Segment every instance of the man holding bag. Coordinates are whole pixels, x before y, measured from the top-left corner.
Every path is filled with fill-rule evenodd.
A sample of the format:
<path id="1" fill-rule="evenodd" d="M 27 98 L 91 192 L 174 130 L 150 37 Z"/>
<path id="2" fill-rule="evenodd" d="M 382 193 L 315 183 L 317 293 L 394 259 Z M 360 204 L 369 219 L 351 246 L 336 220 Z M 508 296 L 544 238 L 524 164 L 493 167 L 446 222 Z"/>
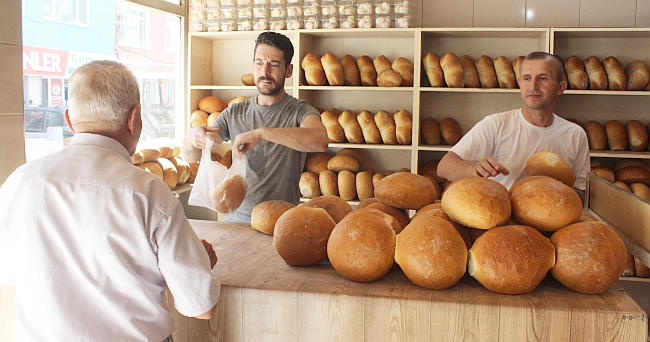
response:
<path id="1" fill-rule="evenodd" d="M 298 204 L 300 199 L 299 180 L 308 152 L 322 152 L 327 150 L 328 138 L 326 130 L 321 121 L 319 112 L 303 100 L 299 100 L 287 94 L 284 89 L 285 79 L 292 76 L 293 68 L 291 62 L 294 52 L 292 43 L 286 36 L 273 32 L 263 32 L 258 37 L 255 44 L 253 70 L 254 79 L 259 93 L 242 102 L 231 105 L 222 112 L 212 127 L 202 126 L 193 127 L 187 132 L 184 145 L 193 148 L 204 149 L 206 139 L 214 139 L 217 143 L 228 140 L 232 141 L 234 159 L 246 154 L 248 161 L 246 178 L 247 188 L 246 196 L 241 206 L 233 213 L 227 216 L 226 221 L 250 223 L 252 209 L 255 205 L 268 200 L 276 199 Z"/>

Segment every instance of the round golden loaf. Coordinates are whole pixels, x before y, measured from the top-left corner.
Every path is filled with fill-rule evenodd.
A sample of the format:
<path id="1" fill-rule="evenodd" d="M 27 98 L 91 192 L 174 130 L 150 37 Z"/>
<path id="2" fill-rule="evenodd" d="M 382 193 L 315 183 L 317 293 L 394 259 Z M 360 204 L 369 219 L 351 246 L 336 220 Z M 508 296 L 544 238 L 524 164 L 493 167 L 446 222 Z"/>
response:
<path id="1" fill-rule="evenodd" d="M 550 177 L 558 180 L 571 188 L 575 182 L 576 178 L 575 174 L 571 167 L 558 155 L 552 152 L 538 152 L 529 157 L 525 163 L 524 170 L 526 176 L 537 176 L 541 175 Z"/>
<path id="2" fill-rule="evenodd" d="M 402 82 L 401 76 L 398 72 L 391 69 L 387 69 L 378 74 L 377 79 L 377 85 L 380 87 L 397 87 L 401 86 Z"/>
<path id="3" fill-rule="evenodd" d="M 241 76 L 241 82 L 246 86 L 255 86 L 254 75 L 252 74 L 245 74 Z"/>
<path id="4" fill-rule="evenodd" d="M 238 174 L 225 180 L 211 192 L 216 211 L 223 214 L 227 214 L 235 211 L 242 203 L 246 195 L 246 184 L 244 178 Z"/>
<path id="5" fill-rule="evenodd" d="M 313 153 L 309 153 L 305 162 L 305 170 L 313 173 L 317 175 L 322 171 L 328 169 L 327 166 L 328 161 L 331 159 L 332 155 L 326 152 L 315 152 Z"/>
<path id="6" fill-rule="evenodd" d="M 455 181 L 447 187 L 442 196 L 441 202 L 444 211 L 454 221 L 469 227 L 483 229 L 489 229 L 506 224 L 510 218 L 511 214 L 511 206 L 508 191 L 504 186 L 493 180 L 480 177 L 466 177 Z"/>
<path id="7" fill-rule="evenodd" d="M 336 224 L 329 214 L 324 209 L 301 206 L 297 206 L 286 211 L 277 219 L 274 230 L 272 243 L 274 247 L 283 260 L 289 265 L 302 266 L 307 266 L 316 265 L 327 259 L 327 243 L 331 233 Z"/>
<path id="8" fill-rule="evenodd" d="M 385 177 L 376 183 L 374 189 L 374 196 L 381 202 L 397 208 L 417 210 L 426 205 L 433 203 L 437 196 L 435 188 L 428 179 L 420 175 L 408 172 L 398 172 Z"/>
<path id="9" fill-rule="evenodd" d="M 159 179 L 163 180 L 163 172 L 162 168 L 159 163 L 156 162 L 158 161 L 145 161 L 140 164 L 136 165 L 143 170 L 151 173 L 158 177 Z"/>
<path id="10" fill-rule="evenodd" d="M 377 203 L 372 203 L 366 206 L 367 208 L 371 208 L 379 210 L 385 213 L 390 215 L 397 221 L 398 225 L 396 227 L 395 234 L 399 234 L 409 222 L 409 220 L 405 210 L 396 208 L 380 202 L 375 202 Z"/>
<path id="11" fill-rule="evenodd" d="M 344 154 L 337 154 L 330 158 L 327 165 L 328 169 L 332 171 L 337 173 L 341 171 L 346 170 L 356 173 L 360 170 L 360 164 L 358 159 L 350 155 Z"/>
<path id="12" fill-rule="evenodd" d="M 294 204 L 281 200 L 269 200 L 258 204 L 254 207 L 251 213 L 251 227 L 256 230 L 268 235 L 273 235 L 276 222 L 283 213 L 296 206 Z"/>
<path id="13" fill-rule="evenodd" d="M 198 108 L 208 113 L 221 112 L 227 107 L 227 103 L 221 99 L 217 97 L 213 96 L 208 96 L 203 98 L 199 101 Z"/>
<path id="14" fill-rule="evenodd" d="M 340 222 L 343 218 L 353 210 L 349 203 L 338 196 L 330 195 L 325 195 L 317 197 L 311 199 L 306 202 L 299 204 L 299 206 L 303 206 L 315 208 L 320 208 L 325 209 L 332 218 L 336 223 Z"/>

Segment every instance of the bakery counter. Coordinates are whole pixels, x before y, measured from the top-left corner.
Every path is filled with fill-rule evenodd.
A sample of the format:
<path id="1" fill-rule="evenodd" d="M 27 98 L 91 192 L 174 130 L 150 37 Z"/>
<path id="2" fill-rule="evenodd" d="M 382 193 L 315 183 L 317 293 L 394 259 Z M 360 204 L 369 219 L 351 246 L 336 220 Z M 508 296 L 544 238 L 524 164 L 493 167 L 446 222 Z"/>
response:
<path id="1" fill-rule="evenodd" d="M 286 265 L 272 246 L 272 237 L 255 231 L 248 225 L 196 220 L 190 220 L 197 234 L 213 244 L 220 260 L 215 267 L 222 281 L 222 290 L 217 312 L 210 321 L 200 321 L 175 314 L 177 330 L 174 335 L 176 341 L 390 341 L 647 341 L 647 315 L 625 291 L 616 285 L 601 295 L 587 295 L 573 292 L 548 276 L 533 293 L 522 295 L 503 295 L 490 292 L 468 275 L 452 288 L 441 291 L 428 290 L 411 283 L 397 265 L 384 277 L 372 283 L 355 283 L 343 278 L 327 262 L 311 267 L 294 267 Z"/>

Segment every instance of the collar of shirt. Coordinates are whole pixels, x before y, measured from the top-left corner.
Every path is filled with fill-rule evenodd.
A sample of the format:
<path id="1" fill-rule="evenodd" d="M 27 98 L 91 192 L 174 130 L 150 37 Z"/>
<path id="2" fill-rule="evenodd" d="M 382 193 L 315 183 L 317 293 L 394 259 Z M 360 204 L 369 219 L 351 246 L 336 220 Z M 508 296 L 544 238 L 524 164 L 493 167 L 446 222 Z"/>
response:
<path id="1" fill-rule="evenodd" d="M 130 162 L 131 158 L 128 152 L 124 146 L 117 141 L 111 138 L 97 134 L 89 133 L 76 133 L 72 138 L 70 145 L 91 145 L 106 148 L 114 151 L 119 154 L 123 157 Z"/>

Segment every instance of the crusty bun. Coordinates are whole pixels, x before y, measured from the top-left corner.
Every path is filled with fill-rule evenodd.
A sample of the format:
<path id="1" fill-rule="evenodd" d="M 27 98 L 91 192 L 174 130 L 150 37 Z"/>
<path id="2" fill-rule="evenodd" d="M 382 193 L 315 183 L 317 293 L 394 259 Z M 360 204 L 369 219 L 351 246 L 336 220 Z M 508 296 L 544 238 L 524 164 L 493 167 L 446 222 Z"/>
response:
<path id="1" fill-rule="evenodd" d="M 272 244 L 280 256 L 288 265 L 305 266 L 316 265 L 327 259 L 327 242 L 332 231 L 336 224 L 324 209 L 301 206 L 297 206 L 286 211 L 277 219 L 274 230 Z"/>
<path id="2" fill-rule="evenodd" d="M 342 66 L 340 61 L 332 52 L 326 52 L 321 58 L 321 64 L 325 73 L 328 82 L 330 86 L 343 86 L 345 83 L 345 78 Z"/>
<path id="3" fill-rule="evenodd" d="M 216 121 L 219 116 L 220 116 L 221 112 L 213 112 L 215 113 L 210 113 L 206 121 L 206 125 L 210 127 L 212 127 Z"/>
<path id="4" fill-rule="evenodd" d="M 544 176 L 538 179 L 531 180 L 522 184 L 512 191 L 510 198 L 512 206 L 512 216 L 519 223 L 530 226 L 542 231 L 555 231 L 567 225 L 578 221 L 582 212 L 582 202 L 580 197 L 572 188 L 553 178 Z"/>
<path id="5" fill-rule="evenodd" d="M 390 215 L 397 221 L 398 225 L 394 226 L 396 234 L 400 234 L 403 229 L 408 225 L 409 221 L 408 217 L 406 214 L 405 210 L 398 209 L 389 205 L 380 202 L 370 203 L 372 204 L 367 205 L 367 208 L 371 208 L 379 210 L 386 213 Z"/>
<path id="6" fill-rule="evenodd" d="M 551 177 L 560 181 L 571 188 L 575 182 L 576 178 L 575 174 L 571 167 L 558 155 L 552 152 L 538 152 L 529 157 L 525 164 L 524 169 L 526 176 L 535 176 L 542 175 Z"/>
<path id="7" fill-rule="evenodd" d="M 364 138 L 362 130 L 360 125 L 357 119 L 357 115 L 353 111 L 349 110 L 344 110 L 338 117 L 339 123 L 343 129 L 346 137 L 349 143 L 364 143 Z"/>
<path id="8" fill-rule="evenodd" d="M 387 69 L 378 74 L 377 79 L 377 85 L 380 87 L 397 87 L 401 86 L 402 82 L 401 75 L 397 72 L 391 69 Z"/>
<path id="9" fill-rule="evenodd" d="M 143 170 L 151 173 L 158 177 L 159 179 L 163 180 L 163 172 L 162 168 L 158 162 L 156 161 L 146 161 L 136 166 Z"/>
<path id="10" fill-rule="evenodd" d="M 432 52 L 428 52 L 423 58 L 422 61 L 425 73 L 432 87 L 442 87 L 446 86 L 444 78 L 444 73 L 441 67 L 440 62 L 440 57 L 436 54 Z"/>
<path id="11" fill-rule="evenodd" d="M 317 175 L 319 175 L 321 171 L 329 169 L 327 167 L 328 161 L 332 158 L 332 154 L 325 152 L 315 152 L 313 153 L 309 153 L 306 159 L 304 169 Z"/>
<path id="12" fill-rule="evenodd" d="M 321 119 L 326 129 L 328 137 L 329 142 L 337 143 L 341 143 L 345 141 L 345 132 L 343 128 L 340 124 L 338 120 L 339 114 L 336 109 L 332 108 L 325 111 L 321 114 Z"/>
<path id="13" fill-rule="evenodd" d="M 414 70 L 413 63 L 407 59 L 403 57 L 399 57 L 394 60 L 391 66 L 394 71 L 398 72 L 401 77 L 401 86 L 408 87 L 413 86 Z"/>
<path id="14" fill-rule="evenodd" d="M 454 145 L 461 139 L 463 135 L 461 127 L 459 123 L 455 119 L 450 117 L 447 117 L 440 120 L 440 127 L 442 136 L 444 140 L 447 145 Z"/>
<path id="15" fill-rule="evenodd" d="M 328 162 L 328 169 L 332 171 L 337 173 L 341 171 L 346 170 L 350 171 L 354 173 L 358 172 L 360 168 L 360 164 L 358 159 L 352 156 L 343 154 L 337 154 L 331 158 Z"/>
<path id="16" fill-rule="evenodd" d="M 604 150 L 607 145 L 607 137 L 605 129 L 603 125 L 596 121 L 586 121 L 584 124 L 584 128 L 587 135 L 590 150 Z"/>
<path id="17" fill-rule="evenodd" d="M 200 126 L 205 126 L 207 125 L 207 121 L 210 114 L 202 110 L 198 109 L 191 112 L 190 117 L 190 125 L 191 127 Z"/>
<path id="18" fill-rule="evenodd" d="M 648 145 L 648 132 L 644 124 L 637 120 L 629 120 L 626 124 L 629 142 L 630 149 L 635 152 L 640 152 L 645 150 Z"/>
<path id="19" fill-rule="evenodd" d="M 343 199 L 347 201 L 351 201 L 356 199 L 357 195 L 356 186 L 356 178 L 355 174 L 348 170 L 343 170 L 338 173 L 337 178 L 338 182 L 339 196 Z"/>
<path id="20" fill-rule="evenodd" d="M 513 89 L 518 87 L 517 83 L 516 78 L 512 64 L 508 58 L 504 56 L 499 56 L 493 61 L 494 65 L 498 83 L 500 88 L 509 89 Z"/>
<path id="21" fill-rule="evenodd" d="M 602 61 L 604 67 L 606 71 L 608 76 L 609 90 L 622 91 L 626 90 L 627 86 L 627 77 L 624 70 L 621 65 L 617 58 L 610 56 Z"/>
<path id="22" fill-rule="evenodd" d="M 253 86 L 255 85 L 254 76 L 253 74 L 245 74 L 241 76 L 241 82 L 246 86 Z"/>
<path id="23" fill-rule="evenodd" d="M 597 57 L 592 55 L 587 58 L 584 62 L 585 70 L 587 72 L 589 84 L 589 88 L 592 90 L 606 90 L 608 85 L 608 79 L 607 74 L 605 70 L 601 61 Z"/>
<path id="24" fill-rule="evenodd" d="M 522 225 L 509 225 L 489 230 L 476 239 L 468 253 L 468 273 L 476 279 L 485 287 L 493 292 L 507 294 L 519 294 L 530 293 L 538 286 L 555 264 L 555 252 L 554 247 L 549 240 L 538 231 L 530 227 Z"/>
<path id="25" fill-rule="evenodd" d="M 360 165 L 364 163 L 364 157 L 362 153 L 357 149 L 353 148 L 343 148 L 337 152 L 336 155 L 348 155 L 353 157 L 357 159 L 358 160 Z"/>
<path id="26" fill-rule="evenodd" d="M 246 195 L 246 184 L 244 178 L 238 174 L 225 180 L 211 192 L 212 197 L 215 205 L 216 211 L 223 214 L 227 214 L 236 210 L 242 203 Z"/>
<path id="27" fill-rule="evenodd" d="M 464 77 L 464 88 L 480 88 L 480 81 L 477 69 L 473 58 L 467 55 L 464 55 L 459 58 L 463 69 Z"/>
<path id="28" fill-rule="evenodd" d="M 449 52 L 443 56 L 440 60 L 440 65 L 443 71 L 445 82 L 448 87 L 455 88 L 463 88 L 465 83 L 464 73 L 462 65 L 460 60 L 456 54 Z"/>
<path id="29" fill-rule="evenodd" d="M 381 179 L 385 178 L 386 174 L 381 172 L 376 172 L 378 173 L 373 174 L 372 178 L 373 186 L 374 187 Z M 374 196 L 374 193 L 373 194 Z"/>
<path id="30" fill-rule="evenodd" d="M 381 211 L 374 209 L 365 208 L 355 210 L 349 214 L 334 227 L 327 243 L 327 255 L 331 264 L 337 272 L 347 279 L 356 282 L 369 282 L 377 280 L 387 274 L 394 264 L 395 239 L 396 237 L 393 226 L 397 224 L 391 216 Z"/>
<path id="31" fill-rule="evenodd" d="M 410 112 L 406 110 L 402 109 L 394 113 L 393 117 L 396 125 L 396 136 L 398 144 L 405 145 L 410 145 L 412 141 L 412 117 Z"/>
<path id="32" fill-rule="evenodd" d="M 373 60 L 368 56 L 364 55 L 357 58 L 357 63 L 360 73 L 361 81 L 363 86 L 377 86 L 377 72 L 374 67 Z"/>
<path id="33" fill-rule="evenodd" d="M 198 104 L 199 109 L 204 111 L 208 113 L 219 112 L 223 111 L 227 107 L 227 103 L 221 99 L 217 97 L 213 96 L 208 96 L 201 99 Z"/>
<path id="34" fill-rule="evenodd" d="M 467 249 L 464 241 L 452 224 L 441 218 L 433 216 L 424 216 L 412 221 L 396 238 L 395 261 L 409 279 L 415 284 L 426 288 L 438 290 L 446 289 L 456 284 L 466 272 L 467 256 Z"/>
<path id="35" fill-rule="evenodd" d="M 137 165 L 142 163 L 143 161 L 144 163 L 144 156 L 142 152 L 140 151 L 135 151 L 131 156 L 131 160 L 133 165 Z"/>
<path id="36" fill-rule="evenodd" d="M 585 66 L 581 59 L 573 55 L 564 61 L 564 64 L 568 79 L 569 89 L 576 90 L 586 90 L 589 84 L 589 80 L 588 75 L 585 69 Z"/>
<path id="37" fill-rule="evenodd" d="M 322 86 L 327 85 L 327 78 L 321 60 L 321 56 L 312 52 L 308 52 L 303 58 L 301 62 L 301 66 L 304 71 L 305 78 L 308 84 L 312 86 Z"/>
<path id="38" fill-rule="evenodd" d="M 629 185 L 630 191 L 636 195 L 648 201 L 650 201 L 650 187 L 647 185 L 643 183 L 632 183 L 630 184 Z"/>
<path id="39" fill-rule="evenodd" d="M 396 126 L 395 121 L 393 115 L 388 112 L 384 110 L 380 110 L 374 115 L 375 122 L 380 132 L 381 137 L 384 144 L 389 144 L 394 145 L 398 143 L 396 135 Z"/>
<path id="40" fill-rule="evenodd" d="M 423 141 L 424 142 L 429 145 L 441 145 L 443 140 L 442 141 L 442 136 L 439 122 L 433 118 L 425 118 L 421 123 L 421 130 Z"/>
<path id="41" fill-rule="evenodd" d="M 374 191 L 375 197 L 381 202 L 397 208 L 417 210 L 426 205 L 434 202 L 437 195 L 434 187 L 429 180 L 422 176 L 417 174 L 404 172 L 398 172 L 385 177 L 376 183 Z"/>
<path id="42" fill-rule="evenodd" d="M 357 196 L 360 201 L 370 198 L 374 198 L 374 186 L 372 180 L 373 175 L 367 171 L 362 171 L 356 174 L 356 188 Z"/>
<path id="43" fill-rule="evenodd" d="M 606 122 L 605 127 L 609 149 L 616 151 L 623 151 L 627 149 L 629 141 L 626 126 L 619 121 L 615 120 L 610 120 Z"/>
<path id="44" fill-rule="evenodd" d="M 650 82 L 650 71 L 646 63 L 640 60 L 634 60 L 626 66 L 625 71 L 628 81 L 627 86 L 627 90 L 634 91 L 643 90 Z"/>
<path id="45" fill-rule="evenodd" d="M 303 197 L 310 198 L 321 196 L 319 181 L 319 175 L 312 172 L 306 171 L 300 174 L 299 185 L 300 192 Z"/>
<path id="46" fill-rule="evenodd" d="M 322 196 L 339 196 L 338 185 L 338 179 L 337 174 L 332 171 L 328 170 L 324 170 L 319 173 L 319 185 Z"/>
<path id="47" fill-rule="evenodd" d="M 373 64 L 378 75 L 387 70 L 392 70 L 392 68 L 391 63 L 389 59 L 383 55 L 379 55 L 373 60 Z"/>
<path id="48" fill-rule="evenodd" d="M 513 64 L 513 70 L 515 74 L 516 80 L 519 86 L 520 78 L 520 72 L 521 64 L 525 58 L 525 56 L 519 56 L 513 61 L 512 66 Z"/>
<path id="49" fill-rule="evenodd" d="M 511 214 L 511 206 L 508 191 L 504 186 L 494 180 L 478 177 L 467 177 L 456 180 L 444 191 L 441 202 L 443 209 L 452 220 L 466 226 L 476 228 L 485 229 L 489 229 L 506 224 L 510 218 Z"/>
<path id="50" fill-rule="evenodd" d="M 281 215 L 288 210 L 295 207 L 294 204 L 281 200 L 270 200 L 258 204 L 252 209 L 251 216 L 251 227 L 256 230 L 268 235 L 273 235 L 276 222 Z"/>
<path id="51" fill-rule="evenodd" d="M 482 88 L 497 88 L 498 84 L 496 73 L 493 60 L 489 56 L 483 55 L 476 61 L 476 65 L 480 80 Z"/>
<path id="52" fill-rule="evenodd" d="M 168 187 L 172 190 L 177 186 L 179 177 L 178 171 L 173 163 L 169 159 L 163 158 L 159 158 L 157 161 L 161 167 L 163 171 L 163 180 Z"/>
<path id="53" fill-rule="evenodd" d="M 376 198 L 372 197 L 361 200 L 359 203 L 356 207 L 356 209 L 361 209 L 366 207 L 373 203 L 379 203 L 379 202 Z"/>
<path id="54" fill-rule="evenodd" d="M 383 143 L 380 132 L 375 122 L 374 114 L 366 110 L 362 110 L 357 116 L 357 120 L 362 130 L 364 140 L 368 144 L 379 144 Z"/>
<path id="55" fill-rule="evenodd" d="M 350 54 L 346 54 L 341 60 L 341 66 L 343 70 L 345 81 L 345 85 L 350 86 L 361 86 L 361 80 L 360 71 L 357 64 L 357 60 Z"/>
<path id="56" fill-rule="evenodd" d="M 614 171 L 610 168 L 605 166 L 599 165 L 601 166 L 592 166 L 591 168 L 591 172 L 593 172 L 599 177 L 611 183 L 615 183 L 615 175 Z"/>
<path id="57" fill-rule="evenodd" d="M 622 168 L 615 171 L 615 176 L 616 180 L 628 184 L 640 182 L 646 184 L 650 184 L 650 171 L 642 167 L 638 166 L 628 166 Z"/>
<path id="58" fill-rule="evenodd" d="M 604 292 L 612 286 L 620 277 L 625 266 L 627 252 L 625 245 L 619 236 L 603 222 L 597 221 L 587 221 L 568 225 L 555 232 L 550 239 L 555 248 L 556 254 L 556 262 L 551 272 L 554 278 L 572 290 L 588 294 L 599 294 Z"/>
<path id="59" fill-rule="evenodd" d="M 340 222 L 342 219 L 352 211 L 352 207 L 348 203 L 348 202 L 337 196 L 328 196 L 324 195 L 324 196 L 315 197 L 306 202 L 300 204 L 299 206 L 305 206 L 315 208 L 320 208 L 325 209 L 332 218 L 336 223 Z"/>

